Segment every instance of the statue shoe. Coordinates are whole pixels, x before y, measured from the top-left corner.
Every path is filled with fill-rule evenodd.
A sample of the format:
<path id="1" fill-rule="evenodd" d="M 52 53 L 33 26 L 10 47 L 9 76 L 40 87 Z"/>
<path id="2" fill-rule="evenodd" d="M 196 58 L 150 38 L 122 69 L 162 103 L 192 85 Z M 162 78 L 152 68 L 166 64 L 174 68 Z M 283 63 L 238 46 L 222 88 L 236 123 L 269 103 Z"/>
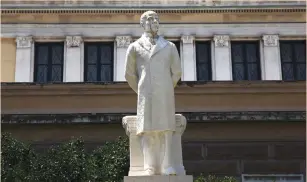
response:
<path id="1" fill-rule="evenodd" d="M 163 175 L 177 175 L 176 171 L 173 167 L 169 167 L 167 168 L 163 171 Z"/>
<path id="2" fill-rule="evenodd" d="M 154 168 L 147 168 L 146 170 L 145 168 L 144 174 L 147 176 L 152 176 L 156 174 L 156 170 L 155 172 Z"/>

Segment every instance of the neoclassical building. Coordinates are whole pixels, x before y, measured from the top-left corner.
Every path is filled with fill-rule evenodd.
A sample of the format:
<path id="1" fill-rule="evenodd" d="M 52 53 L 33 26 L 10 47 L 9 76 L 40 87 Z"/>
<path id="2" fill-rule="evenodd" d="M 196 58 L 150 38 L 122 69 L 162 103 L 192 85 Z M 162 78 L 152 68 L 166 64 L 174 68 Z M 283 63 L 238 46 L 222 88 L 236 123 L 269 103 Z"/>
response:
<path id="1" fill-rule="evenodd" d="M 2 131 L 11 132 L 17 138 L 33 143 L 39 148 L 69 140 L 73 136 L 82 136 L 89 148 L 100 145 L 104 142 L 126 134 L 121 125 L 121 117 L 136 113 L 136 95 L 125 82 L 124 73 L 124 60 L 128 45 L 140 37 L 143 31 L 139 24 L 140 15 L 147 10 L 154 10 L 160 15 L 161 23 L 160 34 L 176 44 L 182 63 L 182 79 L 175 90 L 176 98 L 176 112 L 185 115 L 188 122 L 183 137 L 183 156 L 186 169 L 188 174 L 200 174 L 233 175 L 245 181 L 273 176 L 290 181 L 303 181 L 306 170 L 305 162 L 306 152 L 305 117 L 306 103 L 306 1 L 226 1 L 216 0 L 172 1 L 168 0 L 154 1 L 145 0 L 125 1 L 81 1 L 77 0 L 63 1 L 7 1 L 2 1 L 1 18 L 1 69 Z"/>

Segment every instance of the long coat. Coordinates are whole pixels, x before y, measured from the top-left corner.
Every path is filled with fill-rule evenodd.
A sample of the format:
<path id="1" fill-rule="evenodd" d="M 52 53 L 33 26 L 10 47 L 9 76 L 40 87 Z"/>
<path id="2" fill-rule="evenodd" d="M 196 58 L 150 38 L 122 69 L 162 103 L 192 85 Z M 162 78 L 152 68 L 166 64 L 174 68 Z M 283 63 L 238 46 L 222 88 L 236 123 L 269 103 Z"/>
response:
<path id="1" fill-rule="evenodd" d="M 160 35 L 155 46 L 150 50 L 149 46 L 150 44 L 148 39 L 144 34 L 141 38 L 129 45 L 126 55 L 125 66 L 125 77 L 130 87 L 138 94 L 137 103 L 137 115 L 136 134 L 139 135 L 145 132 L 150 132 L 154 131 L 158 132 L 165 131 L 175 131 L 175 111 L 174 88 L 181 76 L 181 63 L 177 49 L 173 43 L 166 40 Z"/>

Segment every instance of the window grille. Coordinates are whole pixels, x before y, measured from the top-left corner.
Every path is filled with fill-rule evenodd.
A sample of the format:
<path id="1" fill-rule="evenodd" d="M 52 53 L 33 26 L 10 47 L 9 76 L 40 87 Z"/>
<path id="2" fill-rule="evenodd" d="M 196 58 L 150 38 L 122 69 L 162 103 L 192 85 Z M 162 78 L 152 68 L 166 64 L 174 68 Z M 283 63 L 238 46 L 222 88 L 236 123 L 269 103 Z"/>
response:
<path id="1" fill-rule="evenodd" d="M 113 81 L 113 76 L 114 48 L 114 43 L 112 42 L 86 42 L 84 45 L 84 81 L 87 82 L 102 82 Z"/>
<path id="2" fill-rule="evenodd" d="M 285 80 L 306 80 L 306 41 L 280 41 L 280 51 L 281 59 L 282 79 Z"/>
<path id="3" fill-rule="evenodd" d="M 231 52 L 232 66 L 232 70 L 233 80 L 261 80 L 260 62 L 259 45 L 259 41 L 232 41 L 231 44 Z"/>
<path id="4" fill-rule="evenodd" d="M 197 80 L 202 81 L 211 81 L 212 79 L 212 75 L 211 56 L 211 42 L 209 41 L 197 41 L 195 42 L 196 52 L 196 64 Z"/>
<path id="5" fill-rule="evenodd" d="M 34 68 L 34 82 L 44 83 L 51 82 L 62 82 L 63 80 L 63 71 L 64 49 L 64 42 L 55 42 L 51 43 L 35 43 L 35 47 Z"/>

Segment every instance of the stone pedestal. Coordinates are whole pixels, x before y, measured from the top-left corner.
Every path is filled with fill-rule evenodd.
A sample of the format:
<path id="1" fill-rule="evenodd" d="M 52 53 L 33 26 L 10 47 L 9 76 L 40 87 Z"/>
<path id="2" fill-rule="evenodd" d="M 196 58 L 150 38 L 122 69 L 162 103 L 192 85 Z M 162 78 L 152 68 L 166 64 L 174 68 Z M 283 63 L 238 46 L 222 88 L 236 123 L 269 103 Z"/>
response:
<path id="1" fill-rule="evenodd" d="M 143 155 L 141 147 L 140 139 L 136 134 L 136 126 L 137 116 L 125 116 L 122 121 L 124 127 L 127 135 L 129 136 L 130 154 L 130 165 L 129 176 L 143 176 L 143 169 L 144 171 L 143 162 Z M 186 173 L 183 164 L 182 156 L 182 152 L 181 137 L 185 129 L 186 125 L 186 118 L 180 114 L 176 114 L 175 116 L 176 120 L 176 131 L 173 136 L 172 151 L 173 154 L 176 171 L 178 171 L 178 175 L 181 176 L 185 176 Z"/>
<path id="2" fill-rule="evenodd" d="M 187 175 L 185 176 L 125 176 L 124 178 L 124 182 L 193 182 L 193 177 L 191 175 Z"/>

